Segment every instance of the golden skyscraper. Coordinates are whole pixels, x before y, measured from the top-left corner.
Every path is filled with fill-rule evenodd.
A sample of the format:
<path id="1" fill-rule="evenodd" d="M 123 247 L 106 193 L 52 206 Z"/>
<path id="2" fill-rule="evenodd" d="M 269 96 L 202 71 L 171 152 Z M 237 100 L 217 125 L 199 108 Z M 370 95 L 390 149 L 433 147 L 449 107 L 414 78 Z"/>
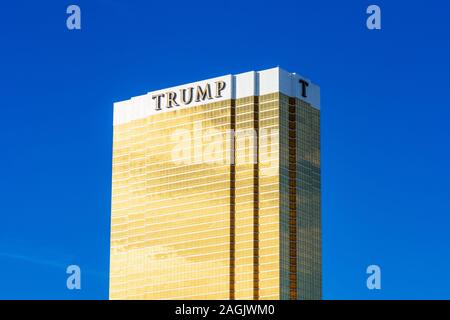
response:
<path id="1" fill-rule="evenodd" d="M 321 299 L 321 191 L 320 166 L 320 88 L 306 79 L 278 68 L 265 70 L 225 76 L 148 93 L 114 105 L 114 133 L 111 238 L 110 299 Z"/>

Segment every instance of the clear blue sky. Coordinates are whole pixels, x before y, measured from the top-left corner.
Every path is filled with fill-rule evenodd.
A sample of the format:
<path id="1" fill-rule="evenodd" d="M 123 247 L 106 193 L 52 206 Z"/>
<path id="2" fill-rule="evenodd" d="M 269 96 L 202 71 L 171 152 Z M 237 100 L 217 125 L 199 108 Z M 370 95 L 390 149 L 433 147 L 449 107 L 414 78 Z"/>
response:
<path id="1" fill-rule="evenodd" d="M 382 31 L 370 31 L 365 27 L 367 1 L 230 1 L 163 1 L 76 0 L 70 1 L 11 1 L 2 3 L 0 21 L 0 90 L 2 123 L 0 127 L 0 298 L 106 299 L 108 294 L 110 197 L 111 190 L 112 102 L 165 87 L 222 75 L 279 66 L 310 78 L 322 87 L 323 236 L 323 292 L 326 299 L 450 298 L 450 176 L 449 163 L 450 75 L 449 4 L 444 1 L 375 1 L 382 8 Z M 70 264 L 80 265 L 82 272 L 82 291 L 67 291 L 65 267 Z M 365 269 L 372 263 L 382 267 L 382 291 L 367 291 Z M 66 27 L 66 6 L 78 3 L 82 12 L 82 31 L 69 31 Z"/>

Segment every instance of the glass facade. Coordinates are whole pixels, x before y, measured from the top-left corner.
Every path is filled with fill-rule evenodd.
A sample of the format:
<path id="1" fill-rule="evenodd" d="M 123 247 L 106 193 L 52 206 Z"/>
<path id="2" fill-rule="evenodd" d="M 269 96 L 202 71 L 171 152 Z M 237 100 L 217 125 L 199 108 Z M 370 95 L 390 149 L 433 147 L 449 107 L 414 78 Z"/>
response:
<path id="1" fill-rule="evenodd" d="M 111 242 L 110 298 L 115 299 L 229 299 L 230 249 L 230 164 L 205 163 L 203 148 L 203 135 L 213 129 L 225 132 L 230 129 L 231 101 L 225 101 L 161 114 L 114 127 L 113 192 Z M 186 138 L 190 146 L 174 159 L 173 152 Z"/>
<path id="2" fill-rule="evenodd" d="M 110 299 L 321 299 L 320 148 L 320 111 L 304 101 L 276 92 L 269 94 L 220 101 L 153 115 L 114 126 L 113 177 L 111 234 Z"/>

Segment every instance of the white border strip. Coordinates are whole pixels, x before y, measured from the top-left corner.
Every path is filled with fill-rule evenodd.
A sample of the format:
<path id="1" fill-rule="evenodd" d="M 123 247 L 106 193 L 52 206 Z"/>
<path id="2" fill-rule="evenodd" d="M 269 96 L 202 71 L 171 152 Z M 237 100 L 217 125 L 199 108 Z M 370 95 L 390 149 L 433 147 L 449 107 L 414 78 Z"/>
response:
<path id="1" fill-rule="evenodd" d="M 320 109 L 320 88 L 309 80 L 294 73 L 290 73 L 278 67 L 269 69 L 256 72 L 252 71 L 234 75 L 228 75 L 159 90 L 153 91 L 141 96 L 137 96 L 127 100 L 114 103 L 114 125 L 124 124 L 134 120 L 145 118 L 149 116 L 181 109 L 225 100 L 264 95 L 279 92 L 291 97 L 296 97 L 310 104 L 315 108 Z M 191 89 L 194 95 L 192 101 L 188 104 L 181 104 L 180 94 L 183 91 L 189 93 Z M 167 92 L 174 92 L 179 105 L 167 108 Z M 205 89 L 209 85 L 210 91 L 210 95 L 203 99 L 196 99 L 196 92 L 197 88 Z M 306 89 L 307 97 L 302 96 L 302 87 L 301 80 L 307 81 L 308 85 Z M 157 96 L 161 94 L 166 95 L 161 100 L 161 110 L 157 110 Z M 217 95 L 217 82 L 225 83 L 225 87 L 220 91 L 220 95 Z"/>

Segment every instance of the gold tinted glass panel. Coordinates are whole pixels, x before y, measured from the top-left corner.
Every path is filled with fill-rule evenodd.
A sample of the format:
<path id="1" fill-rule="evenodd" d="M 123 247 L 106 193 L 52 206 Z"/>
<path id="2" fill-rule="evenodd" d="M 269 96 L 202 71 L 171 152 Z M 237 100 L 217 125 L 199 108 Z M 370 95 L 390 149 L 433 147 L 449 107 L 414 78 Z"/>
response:
<path id="1" fill-rule="evenodd" d="M 229 299 L 229 254 L 230 232 L 229 226 L 230 198 L 230 164 L 211 161 L 213 151 L 203 148 L 215 133 L 226 132 L 230 125 L 230 101 L 221 102 L 163 113 L 114 127 L 113 191 L 112 210 L 110 298 L 118 299 Z"/>

